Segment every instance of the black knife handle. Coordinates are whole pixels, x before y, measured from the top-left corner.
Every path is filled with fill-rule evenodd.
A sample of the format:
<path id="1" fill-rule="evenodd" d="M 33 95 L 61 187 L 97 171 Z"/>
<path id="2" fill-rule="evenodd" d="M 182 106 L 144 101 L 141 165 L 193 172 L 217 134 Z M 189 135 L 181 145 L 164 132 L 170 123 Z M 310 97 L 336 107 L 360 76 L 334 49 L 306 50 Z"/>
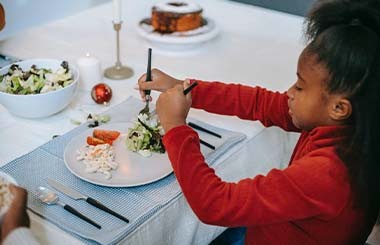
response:
<path id="1" fill-rule="evenodd" d="M 129 223 L 129 220 L 123 216 L 110 209 L 104 205 L 94 199 L 90 197 L 87 197 L 86 202 L 87 202 L 92 205 L 104 211 L 109 213 L 122 220 L 128 223 Z"/>
<path id="2" fill-rule="evenodd" d="M 184 95 L 187 95 L 194 87 L 198 85 L 198 84 L 199 83 L 195 82 L 193 83 L 183 91 Z"/>
<path id="3" fill-rule="evenodd" d="M 72 207 L 66 204 L 64 205 L 64 209 L 80 218 L 94 226 L 99 229 L 101 229 L 101 226 L 92 220 L 82 214 Z"/>

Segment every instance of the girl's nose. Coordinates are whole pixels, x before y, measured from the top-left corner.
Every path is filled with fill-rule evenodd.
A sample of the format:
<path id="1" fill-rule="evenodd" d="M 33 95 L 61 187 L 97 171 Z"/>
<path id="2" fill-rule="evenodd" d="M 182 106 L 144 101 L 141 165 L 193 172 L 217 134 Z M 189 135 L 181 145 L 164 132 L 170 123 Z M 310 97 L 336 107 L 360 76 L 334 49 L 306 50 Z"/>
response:
<path id="1" fill-rule="evenodd" d="M 291 99 L 295 98 L 294 97 L 294 85 L 290 87 L 287 91 L 287 96 Z"/>

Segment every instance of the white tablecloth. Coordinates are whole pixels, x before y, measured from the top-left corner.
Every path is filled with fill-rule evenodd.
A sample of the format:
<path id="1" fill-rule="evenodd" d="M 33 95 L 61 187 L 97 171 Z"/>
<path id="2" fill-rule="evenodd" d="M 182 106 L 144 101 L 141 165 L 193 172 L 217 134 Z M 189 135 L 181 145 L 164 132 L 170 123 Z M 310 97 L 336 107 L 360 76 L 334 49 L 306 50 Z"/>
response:
<path id="1" fill-rule="evenodd" d="M 303 46 L 301 35 L 303 18 L 252 6 L 221 0 L 204 0 L 199 2 L 204 9 L 204 15 L 214 20 L 221 31 L 217 38 L 195 50 L 181 54 L 168 55 L 153 48 L 153 66 L 179 78 L 191 77 L 207 80 L 215 80 L 263 86 L 273 90 L 284 91 L 296 80 L 296 65 L 298 56 Z M 73 63 L 87 52 L 99 58 L 104 69 L 115 63 L 115 35 L 112 25 L 112 3 L 108 3 L 61 20 L 23 32 L 0 43 L 0 53 L 11 55 L 24 59 L 33 58 L 53 58 L 64 59 Z M 276 129 L 265 130 L 261 123 L 241 120 L 236 118 L 209 114 L 199 110 L 191 110 L 190 116 L 217 126 L 245 133 L 248 138 L 246 146 L 238 151 L 239 158 L 233 162 L 225 161 L 216 167 L 217 172 L 223 178 L 231 181 L 265 172 L 274 167 L 284 167 L 292 145 L 285 144 L 290 136 Z M 51 117 L 35 120 L 19 118 L 12 115 L 0 104 L 0 166 L 32 150 L 51 139 L 52 135 L 61 135 L 75 127 L 69 119 L 85 120 L 87 112 L 97 113 L 108 109 L 92 102 L 89 91 L 79 90 L 73 102 L 63 111 Z M 224 228 L 205 225 L 197 219 L 189 208 L 182 195 L 123 240 L 128 244 L 206 244 L 218 235 Z M 133 89 L 138 78 L 146 70 L 147 43 L 139 37 L 136 28 L 138 21 L 149 16 L 151 7 L 156 1 L 123 0 L 123 22 L 121 34 L 121 52 L 122 62 L 134 69 L 135 75 L 130 79 L 118 81 L 104 79 L 114 91 L 110 106 L 116 105 L 131 95 L 138 97 L 137 91 Z M 43 219 L 31 214 L 33 231 L 43 243 L 66 244 L 81 243 L 77 239 L 63 232 Z M 290 142 L 297 137 L 292 135 Z M 154 98 L 157 99 L 157 93 L 153 93 Z"/>

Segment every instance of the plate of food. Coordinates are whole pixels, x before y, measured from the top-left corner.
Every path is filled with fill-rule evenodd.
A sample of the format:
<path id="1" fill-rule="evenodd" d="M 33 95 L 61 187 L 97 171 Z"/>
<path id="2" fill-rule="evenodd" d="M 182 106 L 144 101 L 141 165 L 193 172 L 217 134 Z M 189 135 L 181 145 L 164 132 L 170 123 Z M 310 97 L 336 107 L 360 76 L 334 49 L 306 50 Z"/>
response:
<path id="1" fill-rule="evenodd" d="M 80 178 L 91 183 L 103 186 L 114 187 L 130 187 L 148 184 L 163 178 L 170 174 L 173 170 L 170 162 L 162 144 L 162 129 L 157 123 L 156 119 L 143 118 L 139 116 L 139 120 L 132 122 L 112 123 L 106 124 L 96 128 L 90 128 L 73 138 L 67 145 L 64 152 L 64 159 L 66 167 L 75 175 Z"/>
<path id="2" fill-rule="evenodd" d="M 152 8 L 152 15 L 148 18 L 144 18 L 138 23 L 137 30 L 140 35 L 141 36 L 153 45 L 159 48 L 170 51 L 175 51 L 186 50 L 194 48 L 209 41 L 218 35 L 219 30 L 213 20 L 202 16 L 203 10 L 198 4 L 187 1 L 169 1 L 171 0 L 157 3 Z"/>

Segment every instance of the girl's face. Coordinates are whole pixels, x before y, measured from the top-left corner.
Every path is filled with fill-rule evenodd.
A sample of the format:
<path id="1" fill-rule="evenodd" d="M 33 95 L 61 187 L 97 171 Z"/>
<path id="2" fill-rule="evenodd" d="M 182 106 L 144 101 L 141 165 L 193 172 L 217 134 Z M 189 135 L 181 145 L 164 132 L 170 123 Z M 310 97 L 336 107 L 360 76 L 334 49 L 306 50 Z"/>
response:
<path id="1" fill-rule="evenodd" d="M 303 51 L 299 58 L 297 68 L 297 76 L 298 78 L 295 84 L 287 90 L 288 99 L 289 113 L 292 118 L 293 124 L 300 129 L 309 131 L 318 126 L 322 126 L 334 124 L 329 115 L 329 106 L 331 106 L 330 95 L 326 92 L 324 84 L 328 77 L 328 73 L 324 66 L 317 63 L 315 55 L 311 55 L 304 51 Z"/>

